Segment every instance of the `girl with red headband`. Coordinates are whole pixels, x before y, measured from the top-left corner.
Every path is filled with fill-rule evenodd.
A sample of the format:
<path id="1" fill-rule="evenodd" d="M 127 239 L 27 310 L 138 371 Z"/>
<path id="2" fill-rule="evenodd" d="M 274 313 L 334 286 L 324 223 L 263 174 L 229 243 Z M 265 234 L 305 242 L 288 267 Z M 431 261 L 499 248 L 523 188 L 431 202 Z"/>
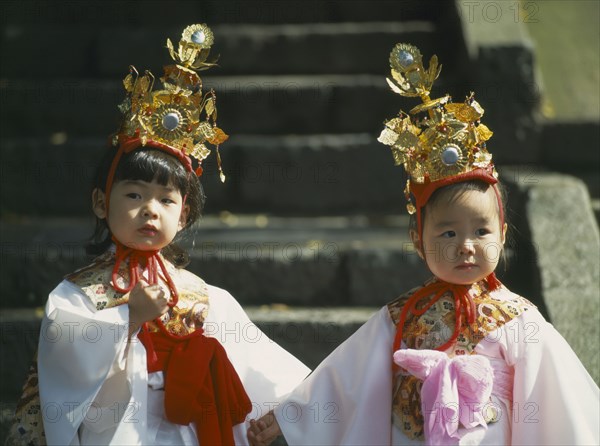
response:
<path id="1" fill-rule="evenodd" d="M 99 167 L 92 196 L 93 210 L 97 218 L 97 228 L 89 251 L 99 255 L 92 264 L 67 276 L 50 295 L 44 313 L 36 365 L 31 371 L 8 444 L 55 445 L 222 445 L 247 444 L 245 418 L 267 412 L 275 398 L 292 390 L 310 370 L 259 331 L 229 292 L 210 285 L 183 268 L 190 259 L 174 242 L 200 218 L 204 198 L 198 177 L 202 172 L 200 163 L 208 154 L 207 142 L 217 146 L 228 137 L 216 125 L 216 98 L 213 91 L 203 93 L 196 70 L 213 64 L 205 61 L 213 37 L 207 25 L 193 25 L 185 29 L 177 53 L 168 40 L 167 44 L 178 64 L 165 67 L 164 90 L 152 91 L 154 78 L 149 72 L 140 78 L 134 68 L 124 82 L 128 95 L 121 108 L 126 117 Z"/>
<path id="2" fill-rule="evenodd" d="M 394 91 L 402 95 L 420 97 L 424 103 L 388 121 L 378 141 L 390 146 L 396 163 L 403 164 L 410 177 L 405 190 L 413 220 L 410 233 L 415 249 L 434 277 L 385 306 L 325 360 L 291 395 L 249 429 L 248 436 L 252 445 L 267 445 L 282 432 L 289 444 L 372 445 L 423 445 L 491 444 L 496 445 L 599 444 L 599 388 L 561 335 L 547 322 L 533 304 L 508 290 L 494 275 L 506 238 L 503 195 L 485 143 L 492 134 L 480 120 L 483 110 L 470 94 L 465 103 L 452 103 L 448 96 L 432 100 L 428 94 L 440 71 L 434 55 L 427 70 L 423 66 L 419 50 L 410 44 L 397 44 L 390 56 L 393 80 L 387 80 Z"/>

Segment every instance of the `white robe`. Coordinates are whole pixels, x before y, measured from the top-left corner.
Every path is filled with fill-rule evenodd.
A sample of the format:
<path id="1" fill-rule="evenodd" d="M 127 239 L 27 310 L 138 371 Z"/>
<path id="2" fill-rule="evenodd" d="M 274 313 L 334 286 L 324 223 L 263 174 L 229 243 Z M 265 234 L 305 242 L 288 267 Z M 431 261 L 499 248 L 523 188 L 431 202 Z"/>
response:
<path id="1" fill-rule="evenodd" d="M 599 389 L 565 340 L 541 315 L 534 307 L 487 335 L 476 347 L 475 353 L 502 360 L 514 369 L 513 399 L 512 404 L 492 396 L 494 405 L 502 409 L 497 422 L 489 424 L 487 429 L 479 426 L 465 432 L 459 444 L 519 445 L 523 444 L 536 445 L 554 444 L 575 445 L 599 445 L 600 441 Z M 274 413 L 289 445 L 424 445 L 423 441 L 409 439 L 392 421 L 392 351 L 396 328 L 385 306 L 324 360 L 314 372 L 291 394 L 280 402 Z M 509 295 L 513 295 L 507 290 L 501 290 Z"/>
<path id="2" fill-rule="evenodd" d="M 90 300 L 79 287 L 64 280 L 49 296 L 39 342 L 38 366 L 41 407 L 48 445 L 194 445 L 198 443 L 193 424 L 186 426 L 171 424 L 164 416 L 164 397 L 162 372 L 147 374 L 145 347 L 134 336 L 128 345 L 127 340 L 129 315 L 127 304 L 96 311 Z M 310 370 L 270 339 L 254 325 L 234 298 L 227 291 L 208 285 L 209 311 L 204 324 L 205 335 L 218 339 L 223 345 L 247 392 L 253 407 L 247 419 L 258 418 L 274 407 L 277 401 L 299 384 Z M 246 445 L 247 422 L 234 426 L 234 436 L 236 444 Z"/>

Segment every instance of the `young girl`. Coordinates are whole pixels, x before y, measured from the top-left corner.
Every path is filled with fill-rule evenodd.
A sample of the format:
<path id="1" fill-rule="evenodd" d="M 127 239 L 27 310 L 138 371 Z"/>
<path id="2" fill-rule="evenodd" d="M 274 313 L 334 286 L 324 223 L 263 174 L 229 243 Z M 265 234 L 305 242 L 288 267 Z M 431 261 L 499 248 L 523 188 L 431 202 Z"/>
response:
<path id="1" fill-rule="evenodd" d="M 67 276 L 49 296 L 42 325 L 37 358 L 19 407 L 8 444 L 98 445 L 102 444 L 145 445 L 187 444 L 192 445 L 247 444 L 245 417 L 267 412 L 275 400 L 295 387 L 310 370 L 266 337 L 250 320 L 229 292 L 211 286 L 183 268 L 187 257 L 173 242 L 200 217 L 204 197 L 190 155 L 201 161 L 208 153 L 205 143 L 219 144 L 227 137 L 216 125 L 215 92 L 202 93 L 200 79 L 195 70 L 212 66 L 206 61 L 213 36 L 206 25 L 193 25 L 185 29 L 177 53 L 168 40 L 167 44 L 177 64 L 165 67 L 164 89 L 152 92 L 153 75 L 128 76 L 124 82 L 128 95 L 122 107 L 124 122 L 99 168 L 91 200 L 98 224 L 91 250 L 102 253 L 92 264 Z"/>
<path id="2" fill-rule="evenodd" d="M 408 96 L 420 96 L 424 103 L 387 122 L 379 140 L 391 146 L 396 162 L 403 165 L 410 176 L 406 191 L 409 211 L 415 218 L 410 233 L 416 250 L 434 276 L 431 280 L 385 306 L 325 360 L 292 394 L 248 430 L 250 444 L 265 445 L 282 432 L 289 444 L 349 445 L 460 444 L 599 444 L 599 389 L 565 341 L 529 301 L 509 291 L 494 275 L 506 237 L 503 197 L 485 142 L 492 134 L 480 121 L 483 111 L 471 95 L 464 104 L 452 104 L 448 96 L 431 101 L 428 94 L 439 72 L 435 55 L 425 71 L 418 48 L 400 43 L 393 50 L 390 59 L 394 81 L 387 80 L 395 92 Z"/>

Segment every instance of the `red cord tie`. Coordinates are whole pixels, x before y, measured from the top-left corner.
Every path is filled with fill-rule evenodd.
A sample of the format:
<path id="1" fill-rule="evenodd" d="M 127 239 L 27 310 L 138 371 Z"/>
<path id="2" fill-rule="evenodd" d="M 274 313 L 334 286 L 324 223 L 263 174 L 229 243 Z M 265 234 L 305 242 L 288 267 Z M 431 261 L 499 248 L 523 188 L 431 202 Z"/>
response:
<path id="1" fill-rule="evenodd" d="M 115 290 L 124 294 L 130 292 L 143 276 L 143 272 L 147 272 L 149 286 L 158 284 L 159 276 L 159 269 L 169 289 L 171 297 L 168 304 L 171 308 L 178 304 L 178 293 L 175 285 L 160 255 L 158 250 L 146 251 L 137 250 L 127 247 L 112 237 L 116 245 L 116 258 L 112 273 L 112 285 Z M 121 288 L 118 284 L 119 273 L 122 262 L 127 260 L 129 258 L 129 285 Z M 139 273 L 143 264 L 142 274 Z"/>
<path id="2" fill-rule="evenodd" d="M 449 340 L 435 349 L 439 351 L 445 351 L 456 342 L 465 317 L 469 325 L 475 324 L 476 318 L 476 306 L 469 292 L 470 286 L 452 284 L 441 281 L 436 281 L 420 289 L 411 296 L 405 304 L 400 315 L 393 347 L 394 352 L 400 349 L 404 326 L 409 313 L 415 316 L 421 316 L 438 301 L 446 293 L 451 292 L 454 300 L 455 316 L 455 324 L 453 333 Z M 500 284 L 493 272 L 486 279 L 489 291 L 499 288 Z M 429 299 L 426 304 L 421 308 L 417 308 L 418 304 L 428 297 Z"/>

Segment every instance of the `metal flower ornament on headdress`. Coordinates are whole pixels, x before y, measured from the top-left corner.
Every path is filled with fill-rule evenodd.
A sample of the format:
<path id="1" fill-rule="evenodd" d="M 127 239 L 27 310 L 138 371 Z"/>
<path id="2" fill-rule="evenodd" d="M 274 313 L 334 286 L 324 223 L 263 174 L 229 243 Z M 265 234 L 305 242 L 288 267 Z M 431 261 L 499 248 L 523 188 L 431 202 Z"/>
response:
<path id="1" fill-rule="evenodd" d="M 472 92 L 463 103 L 452 103 L 449 94 L 433 100 L 429 96 L 434 82 L 440 74 L 441 68 L 436 55 L 431 57 L 428 70 L 424 68 L 420 51 L 415 46 L 399 42 L 390 53 L 391 79 L 387 78 L 388 84 L 395 93 L 408 97 L 420 97 L 422 104 L 416 106 L 407 113 L 400 111 L 398 116 L 385 122 L 385 127 L 378 139 L 381 143 L 390 146 L 396 165 L 403 164 L 409 176 L 405 190 L 408 211 L 412 214 L 417 211 L 409 196 L 421 185 L 430 184 L 482 168 L 490 172 L 492 176 L 497 177 L 491 160 L 492 156 L 486 149 L 485 142 L 492 136 L 492 132 L 480 121 L 484 111 L 476 101 Z"/>
<path id="2" fill-rule="evenodd" d="M 176 63 L 164 67 L 164 75 L 160 79 L 163 88 L 153 92 L 155 78 L 148 70 L 141 77 L 134 67 L 130 65 L 130 72 L 123 81 L 127 96 L 119 108 L 124 116 L 122 124 L 113 142 L 116 145 L 137 138 L 142 146 L 150 145 L 162 148 L 169 148 L 171 153 L 183 160 L 187 168 L 191 166 L 190 156 L 198 161 L 197 175 L 202 173 L 201 163 L 211 152 L 207 144 L 216 146 L 217 162 L 221 180 L 225 181 L 218 148 L 229 136 L 216 125 L 217 116 L 216 95 L 213 89 L 203 93 L 201 77 L 196 72 L 208 69 L 216 65 L 216 59 L 207 61 L 214 38 L 212 31 L 206 24 L 194 24 L 184 29 L 176 51 L 170 39 L 167 39 L 167 47 L 171 57 Z"/>

